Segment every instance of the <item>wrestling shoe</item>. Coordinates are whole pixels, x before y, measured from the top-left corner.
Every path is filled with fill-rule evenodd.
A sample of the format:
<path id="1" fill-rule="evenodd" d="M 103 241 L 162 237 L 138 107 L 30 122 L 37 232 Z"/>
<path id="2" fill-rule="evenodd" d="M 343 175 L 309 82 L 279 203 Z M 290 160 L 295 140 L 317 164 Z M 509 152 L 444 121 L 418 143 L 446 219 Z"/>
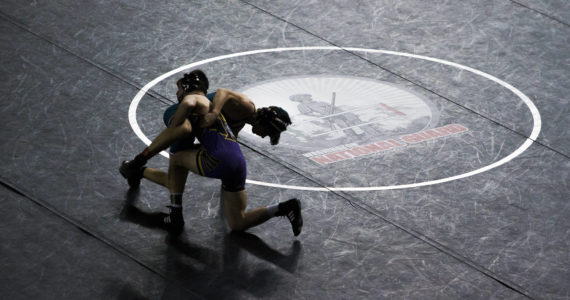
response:
<path id="1" fill-rule="evenodd" d="M 144 166 L 144 162 L 140 162 L 135 159 L 130 161 L 123 161 L 119 169 L 120 174 L 127 179 L 128 183 L 131 188 L 135 188 L 139 186 L 140 182 L 143 177 L 143 173 L 145 168 Z"/>
<path id="2" fill-rule="evenodd" d="M 295 236 L 297 236 L 301 233 L 303 222 L 301 211 L 301 203 L 299 199 L 294 198 L 284 202 L 279 203 L 279 209 L 276 215 L 279 216 L 286 216 L 291 223 L 292 229 Z"/>
<path id="3" fill-rule="evenodd" d="M 182 207 L 180 206 L 169 205 L 167 206 L 170 210 L 170 212 L 163 220 L 164 224 L 167 230 L 174 233 L 179 233 L 183 230 L 185 222 L 184 221 L 182 211 Z"/>

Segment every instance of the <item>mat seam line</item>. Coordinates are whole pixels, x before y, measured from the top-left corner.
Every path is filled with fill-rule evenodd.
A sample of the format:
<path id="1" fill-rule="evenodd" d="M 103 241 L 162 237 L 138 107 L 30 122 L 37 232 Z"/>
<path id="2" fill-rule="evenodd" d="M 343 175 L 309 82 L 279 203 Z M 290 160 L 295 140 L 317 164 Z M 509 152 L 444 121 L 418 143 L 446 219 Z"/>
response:
<path id="1" fill-rule="evenodd" d="M 502 279 L 493 272 L 469 259 L 457 253 L 453 250 L 434 239 L 424 235 L 412 229 L 402 225 L 380 213 L 377 209 L 373 208 L 357 199 L 356 199 L 344 192 L 340 192 L 331 190 L 317 180 L 300 172 L 294 167 L 283 161 L 277 159 L 257 149 L 242 142 L 239 143 L 252 151 L 261 155 L 276 163 L 281 165 L 291 171 L 324 188 L 348 202 L 352 206 L 375 216 L 398 229 L 423 242 L 441 252 L 455 259 L 507 288 L 531 299 L 534 299 L 530 292 L 517 284 L 506 279 Z"/>
<path id="2" fill-rule="evenodd" d="M 263 155 L 273 161 L 284 166 L 290 170 L 307 179 L 327 189 L 331 192 L 346 200 L 354 207 L 353 201 L 363 210 L 376 216 L 395 227 L 418 239 L 474 269 L 502 285 L 512 290 L 529 298 L 533 298 L 527 290 L 507 280 L 498 278 L 495 274 L 483 267 L 478 265 L 444 246 L 440 243 L 403 226 L 382 215 L 374 209 L 374 211 L 368 211 L 373 208 L 366 209 L 357 201 L 343 193 L 338 193 L 329 189 L 324 185 L 310 177 L 301 173 L 291 166 L 284 162 L 278 161 L 259 151 L 255 150 L 242 142 L 240 143 L 253 151 Z M 263 9 L 244 0 L 240 0 L 241 2 L 251 6 L 256 9 L 296 28 L 306 33 L 365 61 L 403 80 L 411 83 L 460 107 L 461 107 L 518 135 L 530 139 L 526 135 L 518 132 L 500 123 L 473 110 L 463 106 L 452 100 L 399 74 L 369 60 L 332 42 L 278 16 Z M 569 157 L 553 149 L 552 150 L 570 159 Z"/>
<path id="3" fill-rule="evenodd" d="M 566 23 L 565 21 L 561 20 L 556 17 L 549 15 L 546 13 L 539 10 L 526 5 L 514 0 L 508 0 L 511 2 L 522 7 L 539 14 L 545 17 L 562 24 L 568 27 L 570 27 L 570 24 Z"/>
<path id="4" fill-rule="evenodd" d="M 98 63 L 88 58 L 82 56 L 69 49 L 65 46 L 57 43 L 46 37 L 40 34 L 33 31 L 24 25 L 16 21 L 10 16 L 6 14 L 2 11 L 0 11 L 0 17 L 15 26 L 27 32 L 49 44 L 60 49 L 78 59 L 81 61 L 85 62 L 89 65 L 91 65 L 103 72 L 113 77 L 118 79 L 123 82 L 138 90 L 143 89 L 140 85 L 128 79 L 117 72 Z M 154 98 L 163 103 L 169 105 L 174 103 L 172 100 L 156 92 L 150 90 L 146 92 L 150 97 Z"/>
<path id="5" fill-rule="evenodd" d="M 351 55 L 356 57 L 374 66 L 375 66 L 388 73 L 414 85 L 419 88 L 443 99 L 482 118 L 487 120 L 509 131 L 526 139 L 529 139 L 538 144 L 570 160 L 570 155 L 563 153 L 556 149 L 544 144 L 536 139 L 531 139 L 527 135 L 500 123 L 500 122 L 482 114 L 468 107 L 464 106 L 450 98 L 439 93 L 434 90 L 428 88 L 421 84 L 421 81 L 416 79 L 419 83 L 385 67 L 362 56 L 353 51 L 346 49 L 346 47 L 341 46 L 318 35 L 287 20 L 261 8 L 244 0 L 239 0 L 242 2 L 262 12 L 294 27 L 334 47 L 336 47 Z"/>
<path id="6" fill-rule="evenodd" d="M 521 133 L 502 124 L 495 120 L 467 107 L 463 106 L 450 98 L 442 95 L 426 87 L 421 84 L 414 81 L 371 61 L 356 53 L 348 50 L 312 33 L 305 29 L 282 18 L 260 8 L 243 0 L 239 0 L 269 15 L 295 27 L 296 28 L 323 41 L 375 66 L 405 81 L 409 82 L 422 89 L 474 114 L 479 116 L 503 128 L 527 139 L 531 140 L 535 143 L 544 147 L 570 160 L 570 156 L 535 139 L 531 139 L 525 134 Z M 23 25 L 13 20 L 0 10 L 0 17 L 17 27 L 39 38 L 52 45 L 61 49 L 75 57 L 89 64 L 94 66 L 102 71 L 139 90 L 141 90 L 143 87 L 127 79 L 121 75 L 91 60 L 73 52 L 73 51 L 35 32 Z M 149 89 L 146 93 L 151 97 L 156 99 L 162 103 L 168 105 L 176 104 L 175 102 L 159 93 Z"/>
<path id="7" fill-rule="evenodd" d="M 176 282 L 160 271 L 156 270 L 150 265 L 137 258 L 123 247 L 104 238 L 100 235 L 78 221 L 67 215 L 61 212 L 44 201 L 30 195 L 15 185 L 4 179 L 4 177 L 0 176 L 0 184 L 9 190 L 27 199 L 40 207 L 45 209 L 60 219 L 87 235 L 92 237 L 95 240 L 100 242 L 139 265 L 146 269 L 152 273 L 159 276 L 164 280 L 168 282 Z M 184 290 L 195 296 L 202 298 L 202 296 L 191 290 L 184 288 Z"/>

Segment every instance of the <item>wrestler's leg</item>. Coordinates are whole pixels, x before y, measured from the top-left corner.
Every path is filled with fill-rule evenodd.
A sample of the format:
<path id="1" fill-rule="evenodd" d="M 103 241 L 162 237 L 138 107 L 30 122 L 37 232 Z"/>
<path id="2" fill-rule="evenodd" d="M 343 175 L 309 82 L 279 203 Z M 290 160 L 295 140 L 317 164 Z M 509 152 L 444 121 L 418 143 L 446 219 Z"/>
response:
<path id="1" fill-rule="evenodd" d="M 143 173 L 143 177 L 150 181 L 168 188 L 168 173 L 161 170 L 148 167 L 146 168 L 145 168 Z"/>
<path id="2" fill-rule="evenodd" d="M 175 153 L 170 156 L 170 162 L 168 176 L 168 187 L 171 193 L 183 193 L 188 173 L 188 171 L 201 175 L 199 171 L 198 166 L 196 161 L 200 148 L 195 148 L 181 151 Z"/>
<path id="3" fill-rule="evenodd" d="M 164 218 L 164 222 L 171 231 L 178 233 L 183 229 L 184 223 L 182 211 L 182 197 L 189 170 L 196 172 L 198 171 L 196 159 L 200 149 L 195 148 L 188 150 L 180 151 L 170 156 L 170 160 L 169 169 L 167 177 L 168 181 L 167 186 L 170 192 L 170 198 L 171 204 L 169 205 L 170 211 L 169 215 Z"/>
<path id="4" fill-rule="evenodd" d="M 228 224 L 233 231 L 243 231 L 249 228 L 256 226 L 265 222 L 272 217 L 269 214 L 266 207 L 259 207 L 245 212 L 247 201 L 246 191 L 244 190 L 237 192 L 230 192 L 222 190 L 222 195 L 224 208 Z"/>
<path id="5" fill-rule="evenodd" d="M 178 126 L 169 127 L 165 129 L 154 139 L 150 145 L 146 148 L 150 154 L 155 155 L 169 147 L 173 143 L 177 140 L 185 138 L 190 136 L 192 132 L 192 127 L 189 120 L 187 118 L 183 123 Z"/>
<path id="6" fill-rule="evenodd" d="M 301 204 L 299 200 L 294 198 L 276 205 L 256 208 L 245 212 L 247 201 L 246 191 L 234 192 L 230 192 L 222 190 L 223 203 L 227 221 L 231 229 L 235 231 L 243 231 L 263 223 L 275 216 L 286 216 L 291 223 L 292 229 L 295 236 L 299 235 L 302 229 L 303 221 L 301 211 Z"/>

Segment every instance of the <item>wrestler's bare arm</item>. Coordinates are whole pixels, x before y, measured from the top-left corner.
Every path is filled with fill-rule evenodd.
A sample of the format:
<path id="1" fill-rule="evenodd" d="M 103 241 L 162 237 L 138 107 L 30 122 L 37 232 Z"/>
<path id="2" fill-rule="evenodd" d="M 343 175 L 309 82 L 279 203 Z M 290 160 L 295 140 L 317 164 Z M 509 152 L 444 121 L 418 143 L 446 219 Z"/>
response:
<path id="1" fill-rule="evenodd" d="M 206 97 L 199 95 L 186 95 L 180 103 L 173 117 L 169 127 L 174 127 L 178 126 L 183 123 L 186 118 L 192 114 L 203 116 L 209 112 L 210 108 L 210 101 Z"/>
<path id="2" fill-rule="evenodd" d="M 238 120 L 242 120 L 251 117 L 255 111 L 255 106 L 249 97 L 245 94 L 222 88 L 217 90 L 213 100 L 210 112 L 204 117 L 201 126 L 204 127 L 210 126 L 215 120 L 218 114 L 223 111 L 227 118 Z"/>

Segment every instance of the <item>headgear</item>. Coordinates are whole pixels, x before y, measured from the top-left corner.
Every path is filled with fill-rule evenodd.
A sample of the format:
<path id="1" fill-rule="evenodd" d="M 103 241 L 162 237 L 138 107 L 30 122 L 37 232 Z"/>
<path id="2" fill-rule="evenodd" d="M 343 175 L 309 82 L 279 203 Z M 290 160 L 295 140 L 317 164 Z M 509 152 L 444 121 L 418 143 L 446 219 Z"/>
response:
<path id="1" fill-rule="evenodd" d="M 292 123 L 288 114 L 285 110 L 280 107 L 271 106 L 258 109 L 257 121 L 266 126 L 269 131 L 270 141 L 272 145 L 277 145 L 279 141 L 281 132 L 285 131 L 288 125 L 291 125 Z"/>
<path id="2" fill-rule="evenodd" d="M 202 91 L 206 94 L 209 87 L 209 83 L 207 78 L 204 72 L 200 70 L 194 70 L 189 73 L 183 75 L 183 77 L 178 81 L 180 84 L 185 95 L 186 94 L 195 91 Z"/>

